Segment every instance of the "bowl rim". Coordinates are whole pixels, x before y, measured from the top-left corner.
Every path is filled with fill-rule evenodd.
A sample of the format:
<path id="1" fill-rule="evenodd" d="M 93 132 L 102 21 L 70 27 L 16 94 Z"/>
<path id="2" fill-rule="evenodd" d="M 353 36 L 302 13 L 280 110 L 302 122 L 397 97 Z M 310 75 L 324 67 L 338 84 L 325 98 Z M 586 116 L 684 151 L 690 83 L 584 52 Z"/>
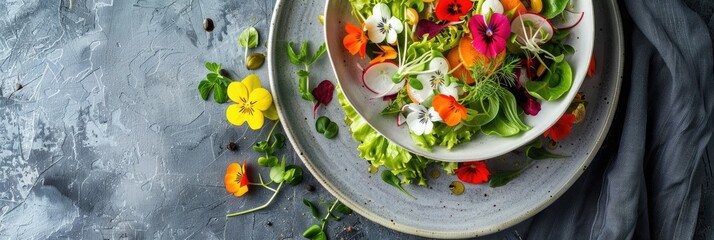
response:
<path id="1" fill-rule="evenodd" d="M 432 148 L 450 152 L 446 155 L 440 155 L 435 151 L 429 151 L 417 146 L 405 145 L 403 141 L 413 141 L 408 136 L 400 135 L 408 140 L 398 140 L 386 133 L 381 127 L 377 127 L 373 121 L 369 121 L 370 117 L 366 115 L 360 108 L 354 107 L 357 114 L 364 119 L 368 125 L 391 142 L 413 154 L 427 157 L 434 160 L 450 162 L 462 162 L 473 161 L 474 159 L 485 160 L 501 156 L 527 144 L 540 136 L 557 122 L 559 118 L 566 112 L 573 99 L 570 95 L 575 95 L 581 87 L 585 77 L 584 71 L 580 78 L 576 78 L 576 72 L 573 72 L 573 84 L 570 90 L 561 97 L 563 102 L 557 106 L 567 106 L 556 112 L 552 118 L 547 118 L 548 122 L 542 126 L 548 126 L 540 130 L 535 134 L 532 133 L 533 129 L 528 130 L 528 133 L 522 132 L 512 137 L 516 138 L 520 135 L 526 134 L 529 135 L 514 141 L 514 144 L 500 145 L 497 150 L 476 152 L 457 154 L 459 146 L 467 146 L 468 142 L 461 143 L 456 149 L 447 150 L 441 146 L 433 146 Z M 323 26 L 323 37 L 325 40 L 327 54 L 330 61 L 330 66 L 335 76 L 337 84 L 340 89 L 345 89 L 342 83 L 346 81 L 342 79 L 337 72 L 334 56 L 338 54 L 332 49 L 336 46 L 331 46 L 328 36 L 328 21 Z M 593 54 L 595 30 L 594 26 L 588 30 L 592 38 L 587 40 L 586 44 L 591 46 L 583 49 L 585 56 L 590 56 Z M 329 15 L 327 9 L 333 1 L 327 0 L 325 2 L 324 16 L 327 21 Z M 350 105 L 356 106 L 353 101 L 359 100 L 351 98 L 349 94 L 345 94 L 345 98 Z M 508 139 L 509 137 L 478 135 L 489 138 L 493 137 L 501 139 L 503 138 Z M 592 2 L 588 0 L 586 8 L 593 9 Z M 560 99 L 554 101 L 562 101 Z"/>

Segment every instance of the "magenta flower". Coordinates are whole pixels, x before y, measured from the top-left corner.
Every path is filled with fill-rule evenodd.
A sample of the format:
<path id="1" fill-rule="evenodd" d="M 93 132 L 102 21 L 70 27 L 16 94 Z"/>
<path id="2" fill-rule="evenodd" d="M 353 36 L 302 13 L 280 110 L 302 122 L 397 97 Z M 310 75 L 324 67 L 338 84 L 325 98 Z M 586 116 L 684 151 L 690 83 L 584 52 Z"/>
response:
<path id="1" fill-rule="evenodd" d="M 493 13 L 488 24 L 483 15 L 474 15 L 469 21 L 469 28 L 472 35 L 473 42 L 472 43 L 474 48 L 483 54 L 490 58 L 495 57 L 506 48 L 506 42 L 511 33 L 511 28 L 507 17 L 498 13 Z"/>

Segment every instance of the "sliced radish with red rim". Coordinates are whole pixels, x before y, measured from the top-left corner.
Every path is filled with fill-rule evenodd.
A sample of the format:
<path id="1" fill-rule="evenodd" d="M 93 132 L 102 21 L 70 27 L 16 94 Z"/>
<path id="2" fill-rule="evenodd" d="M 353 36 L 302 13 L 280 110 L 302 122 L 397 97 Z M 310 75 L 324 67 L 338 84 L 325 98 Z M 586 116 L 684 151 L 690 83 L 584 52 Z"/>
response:
<path id="1" fill-rule="evenodd" d="M 404 84 L 403 81 L 397 84 L 392 81 L 392 77 L 398 69 L 398 67 L 396 63 L 390 61 L 386 61 L 381 63 L 375 63 L 367 67 L 363 72 L 362 77 L 362 81 L 365 87 L 373 93 L 378 94 L 377 97 L 382 97 L 395 94 L 399 91 Z"/>
<path id="2" fill-rule="evenodd" d="M 566 10 L 561 15 L 554 17 L 556 18 L 551 19 L 552 24 L 555 29 L 561 30 L 565 30 L 570 29 L 578 25 L 582 20 L 584 16 L 584 12 L 571 12 Z"/>
<path id="3" fill-rule="evenodd" d="M 526 39 L 537 39 L 536 41 L 539 45 L 548 42 L 552 37 L 554 33 L 554 29 L 550 22 L 544 17 L 540 15 L 532 13 L 522 13 L 511 22 L 511 31 L 517 35 L 516 39 L 520 44 L 525 44 Z M 546 38 L 544 40 L 542 34 L 547 34 Z"/>

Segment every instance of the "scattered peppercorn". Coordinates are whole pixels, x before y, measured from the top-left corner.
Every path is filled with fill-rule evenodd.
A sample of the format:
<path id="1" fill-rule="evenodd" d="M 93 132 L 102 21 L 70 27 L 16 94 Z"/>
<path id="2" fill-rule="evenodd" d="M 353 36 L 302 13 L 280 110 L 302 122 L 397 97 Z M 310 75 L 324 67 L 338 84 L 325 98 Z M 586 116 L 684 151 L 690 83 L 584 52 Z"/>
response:
<path id="1" fill-rule="evenodd" d="M 22 84 L 18 83 L 16 83 L 16 87 L 15 85 L 16 91 L 21 90 L 24 86 Z"/>
<path id="2" fill-rule="evenodd" d="M 210 18 L 205 18 L 203 22 L 203 26 L 204 30 L 208 32 L 212 32 L 214 29 L 215 28 L 213 20 Z"/>
<path id="3" fill-rule="evenodd" d="M 229 144 L 228 142 L 227 149 L 231 151 L 236 151 L 238 149 L 238 145 L 234 142 L 230 142 Z"/>
<path id="4" fill-rule="evenodd" d="M 269 221 L 265 224 L 267 224 L 267 226 L 272 226 L 273 224 L 273 223 Z"/>
<path id="5" fill-rule="evenodd" d="M 313 185 L 309 184 L 308 184 L 306 188 L 307 191 L 312 192 L 316 189 L 315 188 Z"/>

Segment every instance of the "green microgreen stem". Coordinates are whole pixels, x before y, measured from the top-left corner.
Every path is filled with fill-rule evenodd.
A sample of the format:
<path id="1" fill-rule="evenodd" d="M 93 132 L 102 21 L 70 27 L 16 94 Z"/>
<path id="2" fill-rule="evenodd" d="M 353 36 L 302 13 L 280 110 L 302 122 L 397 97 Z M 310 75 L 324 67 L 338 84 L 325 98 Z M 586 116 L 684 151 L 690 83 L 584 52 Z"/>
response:
<path id="1" fill-rule="evenodd" d="M 339 202 L 339 200 L 335 200 L 335 201 L 332 205 L 328 210 L 327 214 L 326 215 L 321 221 L 322 223 L 321 228 L 324 230 L 327 220 Z"/>
<path id="2" fill-rule="evenodd" d="M 227 219 L 229 217 L 233 217 L 243 215 L 245 214 L 254 212 L 265 208 L 270 205 L 277 195 L 283 184 L 282 181 L 274 191 L 273 195 L 271 197 L 266 203 L 260 206 L 254 208 L 239 212 L 228 214 L 226 215 Z"/>

